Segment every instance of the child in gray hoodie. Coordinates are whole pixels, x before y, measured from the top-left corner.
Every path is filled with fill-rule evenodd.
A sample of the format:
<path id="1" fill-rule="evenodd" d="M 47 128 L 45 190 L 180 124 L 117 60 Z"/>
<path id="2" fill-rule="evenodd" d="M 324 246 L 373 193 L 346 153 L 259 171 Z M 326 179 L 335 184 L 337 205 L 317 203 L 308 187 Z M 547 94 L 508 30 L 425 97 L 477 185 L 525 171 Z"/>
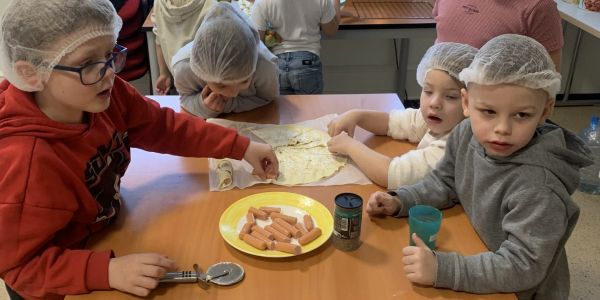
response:
<path id="1" fill-rule="evenodd" d="M 560 77 L 544 47 L 533 39 L 523 36 L 510 34 L 496 37 L 482 47 L 469 67 L 459 74 L 460 80 L 466 83 L 467 90 L 462 89 L 464 114 L 469 117 L 456 127 L 449 137 L 444 157 L 433 171 L 420 182 L 388 193 L 376 192 L 368 199 L 367 214 L 375 215 L 407 216 L 409 208 L 417 204 L 428 204 L 442 209 L 461 203 L 474 228 L 489 250 L 475 255 L 466 256 L 453 252 L 431 252 L 416 235 L 411 236 L 417 245 L 403 248 L 403 262 L 407 278 L 413 282 L 436 287 L 478 293 L 515 292 L 519 299 L 567 299 L 569 292 L 569 272 L 564 246 L 578 219 L 579 209 L 570 197 L 579 184 L 579 169 L 592 163 L 588 149 L 581 140 L 567 130 L 546 121 L 553 109 L 556 94 L 560 87 Z"/>

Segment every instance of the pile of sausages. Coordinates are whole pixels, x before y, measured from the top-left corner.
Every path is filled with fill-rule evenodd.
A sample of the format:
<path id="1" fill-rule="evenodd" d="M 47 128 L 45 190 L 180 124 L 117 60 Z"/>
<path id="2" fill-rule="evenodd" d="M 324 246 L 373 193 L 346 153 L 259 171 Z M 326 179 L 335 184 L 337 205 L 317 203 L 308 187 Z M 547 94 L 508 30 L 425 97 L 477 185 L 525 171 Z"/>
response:
<path id="1" fill-rule="evenodd" d="M 240 231 L 239 238 L 256 249 L 263 250 L 275 250 L 297 255 L 302 253 L 301 246 L 291 243 L 292 239 L 296 239 L 299 244 L 303 246 L 313 241 L 322 234 L 321 229 L 314 226 L 314 223 L 311 216 L 307 214 L 303 216 L 303 224 L 297 222 L 297 218 L 281 213 L 281 208 L 275 207 L 259 207 L 261 208 L 250 207 L 246 215 L 246 222 Z M 256 219 L 266 221 L 270 218 L 272 222 L 268 225 L 261 227 L 256 223 Z"/>

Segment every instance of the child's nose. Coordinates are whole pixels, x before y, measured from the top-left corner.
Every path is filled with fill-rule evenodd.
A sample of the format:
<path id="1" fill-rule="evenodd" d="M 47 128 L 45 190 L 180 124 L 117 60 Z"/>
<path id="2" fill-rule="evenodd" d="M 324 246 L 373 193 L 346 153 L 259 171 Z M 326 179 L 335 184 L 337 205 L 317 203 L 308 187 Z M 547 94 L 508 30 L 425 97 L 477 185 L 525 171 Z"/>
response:
<path id="1" fill-rule="evenodd" d="M 440 96 L 438 95 L 434 95 L 431 100 L 429 106 L 434 109 L 440 109 L 442 106 L 442 100 Z"/>
<path id="2" fill-rule="evenodd" d="M 509 121 L 507 120 L 501 120 L 497 122 L 494 128 L 494 132 L 497 134 L 506 136 L 511 134 L 511 125 Z"/>
<path id="3" fill-rule="evenodd" d="M 115 67 L 108 67 L 104 75 L 105 77 L 106 79 L 106 77 L 111 78 L 116 74 L 114 68 Z"/>

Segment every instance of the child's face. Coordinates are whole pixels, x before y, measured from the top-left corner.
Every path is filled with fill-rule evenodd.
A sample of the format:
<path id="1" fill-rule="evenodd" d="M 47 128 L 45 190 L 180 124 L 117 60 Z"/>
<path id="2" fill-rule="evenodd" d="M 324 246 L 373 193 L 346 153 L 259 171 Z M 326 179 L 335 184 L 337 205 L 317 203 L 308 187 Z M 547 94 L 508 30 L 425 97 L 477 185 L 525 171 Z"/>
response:
<path id="1" fill-rule="evenodd" d="M 453 78 L 444 71 L 434 69 L 429 71 L 425 78 L 420 98 L 420 107 L 422 115 L 431 133 L 438 135 L 448 133 L 457 124 L 464 119 L 461 103 L 461 88 Z"/>
<path id="2" fill-rule="evenodd" d="M 85 85 L 81 82 L 79 73 L 69 71 L 57 70 L 52 71 L 48 81 L 44 86 L 43 90 L 35 93 L 35 98 L 38 105 L 43 112 L 50 118 L 56 121 L 70 123 L 78 123 L 82 122 L 84 112 L 96 113 L 101 112 L 107 109 L 110 103 L 110 94 L 113 84 L 115 74 L 113 68 L 108 68 L 103 78 L 97 83 L 90 85 Z M 86 42 L 72 52 L 63 57 L 58 65 L 73 67 L 81 67 L 87 64 L 97 62 L 104 62 L 111 57 L 115 43 L 112 37 L 97 37 Z"/>
<path id="3" fill-rule="evenodd" d="M 515 85 L 503 84 L 490 86 L 474 84 L 469 84 L 468 91 L 463 89 L 463 107 L 465 115 L 470 117 L 473 133 L 477 141 L 482 144 L 488 155 L 498 157 L 506 157 L 527 145 L 532 138 L 538 125 L 544 122 L 553 110 L 554 100 L 549 98 L 545 92 Z"/>
<path id="4" fill-rule="evenodd" d="M 227 98 L 231 98 L 235 97 L 243 90 L 248 89 L 249 86 L 252 80 L 252 75 L 244 81 L 238 83 L 230 84 L 226 84 L 215 82 L 207 82 L 208 87 L 214 92 L 223 96 Z"/>

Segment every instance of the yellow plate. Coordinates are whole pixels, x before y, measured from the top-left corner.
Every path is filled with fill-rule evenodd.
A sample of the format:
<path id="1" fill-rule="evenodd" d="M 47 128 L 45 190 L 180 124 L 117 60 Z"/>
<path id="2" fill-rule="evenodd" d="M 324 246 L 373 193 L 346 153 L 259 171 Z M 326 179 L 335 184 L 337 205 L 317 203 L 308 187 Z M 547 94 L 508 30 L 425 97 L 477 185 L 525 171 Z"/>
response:
<path id="1" fill-rule="evenodd" d="M 235 248 L 243 252 L 253 255 L 265 257 L 287 257 L 294 256 L 293 254 L 272 250 L 260 250 L 251 246 L 239 239 L 239 233 L 246 221 L 246 215 L 250 207 L 258 208 L 264 206 L 278 207 L 282 208 L 282 213 L 292 216 L 297 217 L 299 223 L 302 223 L 303 217 L 307 213 L 312 216 L 313 220 L 315 226 L 321 229 L 322 235 L 308 244 L 301 247 L 302 251 L 301 254 L 309 252 L 317 248 L 327 241 L 332 233 L 333 229 L 333 217 L 327 208 L 319 202 L 306 196 L 298 194 L 285 192 L 268 192 L 248 196 L 237 201 L 227 208 L 223 213 L 220 219 L 219 226 L 220 232 L 225 241 Z M 256 220 L 258 225 L 263 227 L 271 222 L 270 219 L 268 221 Z M 293 238 L 293 244 L 298 242 Z"/>

